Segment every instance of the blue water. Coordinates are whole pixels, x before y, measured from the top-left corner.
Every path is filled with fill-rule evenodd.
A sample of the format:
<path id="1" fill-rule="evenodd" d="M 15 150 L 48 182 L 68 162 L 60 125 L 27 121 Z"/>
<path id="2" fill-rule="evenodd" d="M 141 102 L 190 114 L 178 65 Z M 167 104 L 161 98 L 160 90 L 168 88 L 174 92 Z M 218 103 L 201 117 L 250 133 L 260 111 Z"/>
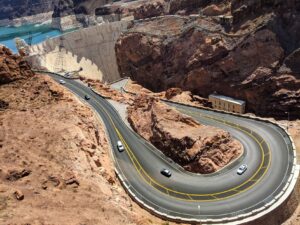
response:
<path id="1" fill-rule="evenodd" d="M 31 34 L 32 38 L 32 44 L 37 44 L 49 38 L 61 35 L 62 33 L 61 31 L 51 28 L 50 25 L 36 25 L 32 24 L 34 25 L 26 25 L 18 27 L 0 27 L 0 44 L 2 44 L 6 46 L 16 53 L 17 51 L 14 40 L 14 38 L 18 37 L 23 39 L 28 43 L 29 39 L 28 38 Z"/>

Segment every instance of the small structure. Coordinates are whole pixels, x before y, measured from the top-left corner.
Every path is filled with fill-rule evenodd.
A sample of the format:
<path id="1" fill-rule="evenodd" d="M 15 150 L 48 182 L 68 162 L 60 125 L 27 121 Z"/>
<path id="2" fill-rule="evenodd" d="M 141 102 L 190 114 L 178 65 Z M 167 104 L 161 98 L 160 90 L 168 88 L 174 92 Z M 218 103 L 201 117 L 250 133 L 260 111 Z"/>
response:
<path id="1" fill-rule="evenodd" d="M 213 94 L 209 95 L 209 102 L 211 102 L 214 109 L 222 110 L 231 112 L 240 113 L 242 114 L 245 113 L 245 105 L 246 105 L 245 101 L 241 100 L 239 100 L 229 97 L 221 95 L 216 94 Z"/>

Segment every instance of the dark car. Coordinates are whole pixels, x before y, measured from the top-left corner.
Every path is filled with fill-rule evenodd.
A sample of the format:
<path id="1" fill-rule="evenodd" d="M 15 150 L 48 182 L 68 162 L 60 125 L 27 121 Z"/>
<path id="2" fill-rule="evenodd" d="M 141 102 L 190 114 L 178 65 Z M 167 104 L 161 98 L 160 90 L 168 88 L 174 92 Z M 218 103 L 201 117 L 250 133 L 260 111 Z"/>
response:
<path id="1" fill-rule="evenodd" d="M 88 100 L 90 100 L 90 96 L 86 95 L 85 94 L 85 99 Z"/>
<path id="2" fill-rule="evenodd" d="M 171 177 L 172 174 L 170 170 L 166 169 L 162 169 L 161 172 L 161 174 L 167 177 Z"/>

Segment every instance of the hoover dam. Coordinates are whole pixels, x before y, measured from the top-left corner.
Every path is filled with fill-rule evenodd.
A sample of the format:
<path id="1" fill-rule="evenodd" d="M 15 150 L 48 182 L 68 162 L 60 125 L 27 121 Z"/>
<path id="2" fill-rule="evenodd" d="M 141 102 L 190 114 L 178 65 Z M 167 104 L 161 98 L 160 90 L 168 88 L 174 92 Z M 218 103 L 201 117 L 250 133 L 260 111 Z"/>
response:
<path id="1" fill-rule="evenodd" d="M 35 64 L 36 67 L 43 67 L 53 72 L 72 71 L 82 68 L 81 75 L 87 78 L 99 80 L 105 82 L 111 82 L 120 78 L 115 53 L 115 44 L 121 33 L 127 29 L 129 22 L 125 21 L 118 22 L 106 23 L 100 25 L 78 30 L 56 37 L 47 40 L 30 48 L 32 60 Z M 58 63 L 57 62 L 58 57 L 62 61 Z M 64 66 L 59 66 L 58 64 L 62 65 Z"/>

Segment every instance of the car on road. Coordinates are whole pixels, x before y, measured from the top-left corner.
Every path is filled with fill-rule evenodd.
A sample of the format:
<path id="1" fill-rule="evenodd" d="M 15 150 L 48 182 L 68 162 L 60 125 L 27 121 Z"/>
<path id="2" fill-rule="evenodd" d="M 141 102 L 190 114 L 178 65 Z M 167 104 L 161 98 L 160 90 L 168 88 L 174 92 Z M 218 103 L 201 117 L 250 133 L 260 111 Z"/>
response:
<path id="1" fill-rule="evenodd" d="M 85 94 L 85 99 L 88 100 L 90 100 L 90 96 L 86 95 Z"/>
<path id="2" fill-rule="evenodd" d="M 172 174 L 170 170 L 166 169 L 162 169 L 161 172 L 161 174 L 167 177 L 171 177 Z"/>
<path id="3" fill-rule="evenodd" d="M 121 141 L 118 141 L 117 143 L 117 147 L 119 151 L 119 152 L 123 152 L 125 149 Z"/>
<path id="4" fill-rule="evenodd" d="M 61 84 L 65 84 L 67 83 L 63 80 L 59 80 L 59 83 Z"/>
<path id="5" fill-rule="evenodd" d="M 242 165 L 238 168 L 237 173 L 238 175 L 242 175 L 247 169 L 247 165 L 245 164 Z"/>

